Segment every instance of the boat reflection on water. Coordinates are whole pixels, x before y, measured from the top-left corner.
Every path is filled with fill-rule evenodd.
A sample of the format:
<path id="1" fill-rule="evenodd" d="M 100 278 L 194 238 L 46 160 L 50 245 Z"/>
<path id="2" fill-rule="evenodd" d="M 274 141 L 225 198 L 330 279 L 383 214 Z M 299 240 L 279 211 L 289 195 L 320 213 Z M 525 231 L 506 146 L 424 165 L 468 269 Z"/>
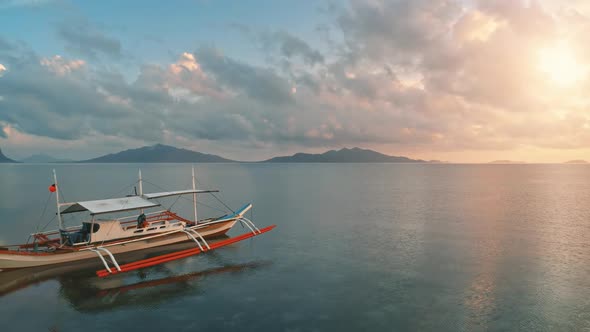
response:
<path id="1" fill-rule="evenodd" d="M 150 306 L 167 301 L 174 298 L 193 295 L 203 291 L 198 281 L 209 276 L 228 273 L 240 273 L 266 266 L 271 262 L 260 262 L 256 261 L 242 264 L 228 265 L 191 273 L 152 279 L 148 279 L 133 283 L 114 286 L 112 280 L 104 279 L 95 279 L 99 283 L 87 283 L 77 278 L 60 278 L 61 287 L 60 294 L 79 312 L 91 312 L 110 311 L 117 307 L 138 306 Z"/>
<path id="2" fill-rule="evenodd" d="M 270 261 L 256 261 L 240 264 L 226 264 L 212 251 L 210 256 L 219 266 L 200 271 L 183 274 L 179 274 L 168 268 L 166 264 L 140 270 L 130 273 L 103 278 L 98 278 L 94 272 L 103 266 L 100 261 L 56 266 L 50 269 L 46 268 L 24 269 L 0 273 L 0 296 L 4 296 L 33 285 L 52 280 L 58 281 L 60 285 L 59 294 L 70 303 L 73 308 L 80 312 L 97 312 L 111 310 L 116 307 L 135 306 L 149 306 L 174 298 L 202 292 L 198 281 L 210 276 L 228 273 L 242 273 L 271 265 Z M 132 261 L 141 258 L 147 258 L 187 248 L 195 244 L 183 243 L 138 254 L 131 254 L 120 258 Z"/>

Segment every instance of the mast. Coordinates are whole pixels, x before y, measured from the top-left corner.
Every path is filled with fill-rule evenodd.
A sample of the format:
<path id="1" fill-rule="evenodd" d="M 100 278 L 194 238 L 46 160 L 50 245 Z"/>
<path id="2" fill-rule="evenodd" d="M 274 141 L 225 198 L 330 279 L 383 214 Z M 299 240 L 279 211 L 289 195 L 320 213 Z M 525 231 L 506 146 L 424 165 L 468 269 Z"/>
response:
<path id="1" fill-rule="evenodd" d="M 59 229 L 60 231 L 64 229 L 63 225 L 63 221 L 61 216 L 59 196 L 59 187 L 58 183 L 55 169 L 53 169 L 53 171 L 54 183 L 56 188 L 55 192 L 56 194 L 56 204 L 58 221 Z M 63 244 L 63 240 L 61 236 L 60 237 L 60 244 Z"/>
<path id="2" fill-rule="evenodd" d="M 139 196 L 141 197 L 143 194 L 142 180 L 142 176 L 141 169 L 139 169 L 138 178 L 139 176 L 138 184 L 139 182 Z M 140 211 L 142 215 L 144 213 L 144 209 L 142 209 Z"/>
<path id="3" fill-rule="evenodd" d="M 197 216 L 197 196 L 196 192 L 194 194 L 193 192 L 193 197 L 194 213 L 194 217 L 195 223 L 196 225 L 198 221 Z M 193 190 L 196 190 L 195 173 L 194 164 L 192 167 L 192 186 Z"/>

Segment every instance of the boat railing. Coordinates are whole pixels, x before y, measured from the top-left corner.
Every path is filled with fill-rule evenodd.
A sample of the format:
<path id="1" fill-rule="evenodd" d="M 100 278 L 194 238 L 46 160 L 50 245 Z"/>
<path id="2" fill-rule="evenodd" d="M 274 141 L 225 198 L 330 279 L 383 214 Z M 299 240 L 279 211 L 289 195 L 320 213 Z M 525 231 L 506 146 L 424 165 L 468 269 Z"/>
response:
<path id="1" fill-rule="evenodd" d="M 168 210 L 162 210 L 146 214 L 147 219 L 145 220 L 148 222 L 162 221 L 165 220 L 170 221 L 175 220 L 182 221 L 186 223 L 191 223 L 191 221 L 182 217 L 175 213 Z M 116 219 L 123 225 L 129 224 L 137 222 L 136 218 L 140 215 L 135 215 L 131 216 L 128 216 Z M 131 220 L 125 220 L 129 218 Z"/>
<path id="2" fill-rule="evenodd" d="M 123 223 L 137 222 L 136 221 L 136 219 L 140 216 L 138 215 L 130 215 L 128 216 L 122 217 L 115 219 Z M 161 211 L 156 211 L 148 213 L 145 213 L 146 217 L 148 216 L 152 216 L 162 214 L 166 212 L 168 210 L 159 210 Z"/>
<path id="3" fill-rule="evenodd" d="M 174 222 L 170 222 L 170 220 L 158 220 L 154 221 L 147 222 L 147 226 L 138 228 L 132 232 L 135 234 L 147 233 L 155 231 L 165 231 L 177 227 L 183 228 L 185 224 L 183 222 L 179 221 Z M 129 230 L 135 228 L 134 226 L 130 226 L 125 230 Z"/>

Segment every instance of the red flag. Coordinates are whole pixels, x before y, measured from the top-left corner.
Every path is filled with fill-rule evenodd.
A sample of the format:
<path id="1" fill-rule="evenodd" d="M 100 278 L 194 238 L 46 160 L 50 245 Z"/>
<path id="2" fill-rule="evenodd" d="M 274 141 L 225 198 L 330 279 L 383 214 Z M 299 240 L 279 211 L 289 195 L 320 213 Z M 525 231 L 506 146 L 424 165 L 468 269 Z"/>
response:
<path id="1" fill-rule="evenodd" d="M 53 184 L 49 186 L 48 190 L 53 193 L 54 192 L 56 191 L 56 186 L 57 185 Z"/>

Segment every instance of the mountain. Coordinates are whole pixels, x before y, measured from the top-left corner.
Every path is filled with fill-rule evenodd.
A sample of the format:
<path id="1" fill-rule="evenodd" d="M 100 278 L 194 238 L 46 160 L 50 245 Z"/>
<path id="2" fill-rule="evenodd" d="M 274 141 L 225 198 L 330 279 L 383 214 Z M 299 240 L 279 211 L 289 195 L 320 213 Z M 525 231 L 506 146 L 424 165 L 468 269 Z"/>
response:
<path id="1" fill-rule="evenodd" d="M 584 160 L 572 160 L 565 162 L 565 164 L 588 164 L 588 161 Z"/>
<path id="2" fill-rule="evenodd" d="M 366 162 L 375 163 L 422 163 L 426 161 L 422 160 L 414 160 L 406 157 L 390 156 L 371 150 L 363 149 L 356 147 L 351 149 L 345 148 L 338 150 L 331 150 L 321 154 L 297 153 L 291 156 L 282 156 L 269 159 L 262 162 L 279 163 L 336 163 L 340 162 L 349 163 L 362 163 Z"/>
<path id="3" fill-rule="evenodd" d="M 122 151 L 117 153 L 111 154 L 79 162 L 86 163 L 175 163 L 192 162 L 199 163 L 222 162 L 233 162 L 232 160 L 226 159 L 215 155 L 207 154 L 160 144 Z"/>
<path id="4" fill-rule="evenodd" d="M 43 154 L 34 154 L 29 157 L 22 159 L 21 162 L 26 163 L 59 163 L 72 162 L 72 160 L 61 159 L 55 158 L 54 157 Z"/>
<path id="5" fill-rule="evenodd" d="M 0 148 L 0 163 L 15 163 L 17 162 L 13 160 L 6 157 L 2 152 Z"/>

